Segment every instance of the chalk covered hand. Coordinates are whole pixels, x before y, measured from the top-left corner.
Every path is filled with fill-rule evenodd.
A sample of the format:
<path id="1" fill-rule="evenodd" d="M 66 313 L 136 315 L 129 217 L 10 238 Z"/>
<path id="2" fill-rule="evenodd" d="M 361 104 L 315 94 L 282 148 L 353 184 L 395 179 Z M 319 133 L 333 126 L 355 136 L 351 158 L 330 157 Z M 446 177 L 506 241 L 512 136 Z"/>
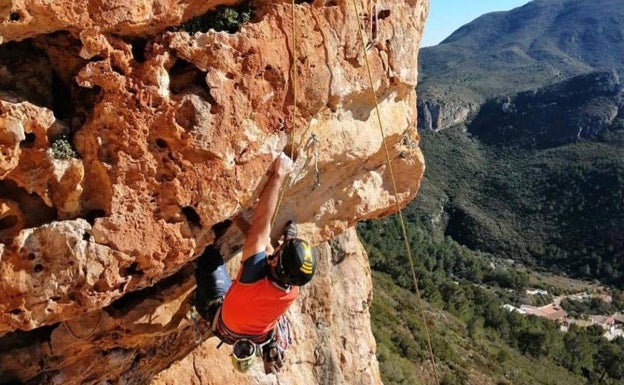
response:
<path id="1" fill-rule="evenodd" d="M 294 163 L 286 154 L 282 152 L 278 157 L 275 162 L 274 171 L 277 175 L 281 176 L 285 176 L 291 172 L 294 168 Z"/>

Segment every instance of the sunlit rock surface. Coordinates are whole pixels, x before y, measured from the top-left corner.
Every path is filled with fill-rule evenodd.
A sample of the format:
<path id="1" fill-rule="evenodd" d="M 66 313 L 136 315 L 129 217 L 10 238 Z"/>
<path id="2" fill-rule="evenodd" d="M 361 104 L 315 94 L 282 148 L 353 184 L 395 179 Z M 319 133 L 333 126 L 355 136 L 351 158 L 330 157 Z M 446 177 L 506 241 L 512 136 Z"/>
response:
<path id="1" fill-rule="evenodd" d="M 31 383 L 148 383 L 153 375 L 193 350 L 192 328 L 186 314 L 193 287 L 193 259 L 224 230 L 231 251 L 243 242 L 244 223 L 249 221 L 272 161 L 283 149 L 296 159 L 296 169 L 285 188 L 276 223 L 277 230 L 291 217 L 298 221 L 301 236 L 323 246 L 362 219 L 385 216 L 408 203 L 417 193 L 424 167 L 415 126 L 417 52 L 428 7 L 427 0 L 379 1 L 372 11 L 369 2 L 357 3 L 357 13 L 351 1 L 318 1 L 296 5 L 295 78 L 292 72 L 292 11 L 290 3 L 257 2 L 255 16 L 236 33 L 208 31 L 191 34 L 167 29 L 213 8 L 219 2 L 41 1 L 14 1 L 0 5 L 0 289 L 0 378 Z M 290 358 L 300 357 L 298 372 L 320 379 L 336 374 L 349 384 L 355 370 L 342 368 L 361 361 L 355 357 L 370 354 L 360 382 L 375 383 L 374 343 L 347 347 L 336 335 L 364 334 L 353 327 L 353 317 L 331 309 L 341 304 L 335 294 L 350 278 L 333 263 L 325 263 L 317 281 L 325 280 L 322 294 L 314 296 L 316 283 L 298 303 L 293 327 L 301 337 Z M 396 203 L 369 79 L 369 67 L 399 195 Z M 331 341 L 314 361 L 304 346 L 316 346 L 319 340 Z M 355 296 L 368 298 L 370 288 L 351 286 Z M 364 26 L 364 48 L 357 29 L 359 22 Z M 368 324 L 367 308 L 361 307 L 361 321 Z"/>

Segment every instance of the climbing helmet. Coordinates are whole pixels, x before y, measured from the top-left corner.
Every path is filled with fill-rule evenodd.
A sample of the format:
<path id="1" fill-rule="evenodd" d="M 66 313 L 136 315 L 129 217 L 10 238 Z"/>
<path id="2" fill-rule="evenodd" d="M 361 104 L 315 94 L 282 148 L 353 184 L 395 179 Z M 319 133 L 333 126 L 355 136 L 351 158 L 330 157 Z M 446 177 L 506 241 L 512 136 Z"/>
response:
<path id="1" fill-rule="evenodd" d="M 276 278 L 281 282 L 288 285 L 301 286 L 309 282 L 312 278 L 316 270 L 317 261 L 315 252 L 311 247 L 308 242 L 298 238 L 293 238 L 285 241 L 278 250 L 278 259 L 275 271 Z"/>

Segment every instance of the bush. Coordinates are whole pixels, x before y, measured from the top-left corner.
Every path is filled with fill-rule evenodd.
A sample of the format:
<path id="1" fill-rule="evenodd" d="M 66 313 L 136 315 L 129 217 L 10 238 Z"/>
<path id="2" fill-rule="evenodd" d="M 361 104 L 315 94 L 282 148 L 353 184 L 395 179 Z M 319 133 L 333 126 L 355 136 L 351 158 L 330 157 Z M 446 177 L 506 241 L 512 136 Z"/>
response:
<path id="1" fill-rule="evenodd" d="M 51 149 L 53 155 L 55 159 L 62 159 L 77 158 L 77 154 L 74 150 L 70 138 L 66 135 L 62 135 L 52 141 Z"/>
<path id="2" fill-rule="evenodd" d="M 198 32 L 206 32 L 211 29 L 218 31 L 225 31 L 229 33 L 237 33 L 242 25 L 249 22 L 254 15 L 254 10 L 248 2 L 246 2 L 234 7 L 217 6 L 214 10 L 202 15 L 189 20 L 180 26 L 172 28 L 173 31 L 185 31 L 191 34 Z"/>
<path id="3" fill-rule="evenodd" d="M 467 379 L 465 374 L 461 372 L 446 372 L 440 381 L 440 385 L 463 385 L 467 384 Z"/>

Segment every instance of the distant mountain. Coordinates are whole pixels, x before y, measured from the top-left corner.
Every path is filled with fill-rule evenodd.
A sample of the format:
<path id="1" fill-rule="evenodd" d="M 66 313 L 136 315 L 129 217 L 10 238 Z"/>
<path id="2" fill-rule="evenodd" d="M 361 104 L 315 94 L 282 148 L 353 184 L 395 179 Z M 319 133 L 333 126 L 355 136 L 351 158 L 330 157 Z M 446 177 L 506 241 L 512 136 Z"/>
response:
<path id="1" fill-rule="evenodd" d="M 620 80 L 618 73 L 614 71 L 593 73 L 577 76 L 563 82 L 548 86 L 536 91 L 525 91 L 511 97 L 494 98 L 481 107 L 476 117 L 471 121 L 468 129 L 482 141 L 489 144 L 543 148 L 576 142 L 582 139 L 592 139 L 607 130 L 624 130 L 624 88 Z"/>
<path id="2" fill-rule="evenodd" d="M 420 77 L 418 89 L 421 107 L 421 127 L 438 128 L 462 121 L 489 98 L 533 89 L 564 80 L 572 76 L 595 71 L 624 70 L 624 0 L 537 0 L 510 11 L 486 14 L 463 26 L 437 46 L 420 49 Z"/>
<path id="3" fill-rule="evenodd" d="M 460 28 L 438 46 L 420 50 L 421 79 L 419 86 L 419 127 L 427 169 L 421 190 L 414 204 L 432 232 L 446 236 L 469 248 L 590 279 L 597 279 L 624 288 L 624 87 L 620 78 L 624 73 L 624 0 L 537 0 L 510 11 L 487 14 Z"/>

